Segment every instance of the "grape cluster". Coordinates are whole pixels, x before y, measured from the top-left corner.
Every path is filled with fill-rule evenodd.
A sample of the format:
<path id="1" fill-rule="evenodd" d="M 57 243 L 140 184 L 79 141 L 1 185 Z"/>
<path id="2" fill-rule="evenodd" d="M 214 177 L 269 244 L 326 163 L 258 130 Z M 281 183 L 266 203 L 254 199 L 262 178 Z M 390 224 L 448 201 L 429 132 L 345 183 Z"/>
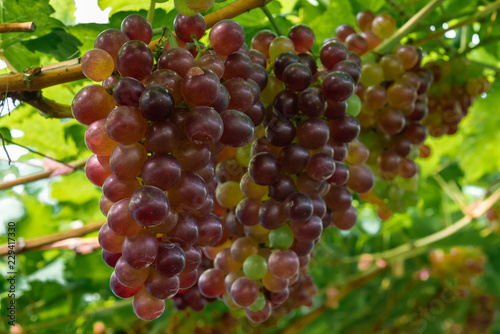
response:
<path id="1" fill-rule="evenodd" d="M 462 299 L 465 299 L 469 307 L 465 321 L 452 327 L 448 333 L 488 333 L 490 328 L 495 320 L 497 307 L 497 302 L 496 298 L 478 288 L 476 284 L 485 268 L 486 258 L 479 248 L 475 247 L 455 247 L 446 252 L 440 249 L 432 251 L 429 256 L 431 264 L 431 275 L 439 279 L 445 289 L 450 289 L 454 295 Z"/>
<path id="2" fill-rule="evenodd" d="M 355 47 L 357 42 L 326 40 L 321 48 L 319 65 L 309 51 L 315 42 L 314 32 L 304 24 L 293 26 L 286 38 L 266 30 L 255 34 L 250 50 L 244 43 L 245 35 L 240 23 L 229 20 L 219 21 L 209 32 L 209 49 L 197 42 L 205 33 L 205 21 L 200 14 L 185 16 L 179 13 L 173 22 L 180 48 L 165 42 L 154 54 L 148 46 L 152 38 L 152 26 L 140 15 L 131 15 L 124 19 L 120 30 L 108 29 L 97 37 L 94 48 L 82 57 L 82 70 L 88 78 L 103 83 L 86 86 L 74 98 L 72 109 L 75 119 L 88 126 L 85 136 L 86 145 L 93 154 L 85 167 L 89 180 L 104 191 L 99 206 L 108 220 L 98 233 L 104 262 L 115 269 L 110 281 L 112 291 L 120 298 L 133 297 L 134 312 L 143 320 L 152 320 L 162 315 L 166 299 L 173 299 L 177 309 L 203 310 L 206 303 L 220 298 L 231 308 L 244 308 L 248 319 L 259 323 L 268 319 L 274 309 L 284 312 L 303 305 L 311 305 L 316 289 L 307 271 L 313 247 L 318 242 L 324 228 L 334 225 L 340 229 L 351 229 L 358 219 L 351 192 L 366 193 L 373 187 L 375 178 L 371 170 L 363 164 L 345 164 L 348 150 L 358 137 L 360 126 L 356 118 L 361 108 L 360 98 L 354 93 L 360 88 L 362 50 Z"/>
<path id="3" fill-rule="evenodd" d="M 479 72 L 474 72 L 474 65 L 461 57 L 450 61 L 440 61 L 427 63 L 425 67 L 432 71 L 434 79 L 434 83 L 428 93 L 429 100 L 428 102 L 429 114 L 424 123 L 428 129 L 430 135 L 434 137 L 439 137 L 446 134 L 451 135 L 457 132 L 460 121 L 468 114 L 468 109 L 476 98 L 490 89 L 490 82 Z"/>
<path id="4" fill-rule="evenodd" d="M 361 126 L 360 139 L 350 145 L 346 161 L 353 165 L 366 163 L 377 175 L 374 190 L 360 195 L 361 199 L 376 204 L 378 208 L 378 214 L 381 219 L 389 219 L 393 212 L 403 212 L 409 207 L 416 205 L 419 199 L 417 193 L 419 168 L 414 160 L 418 157 L 427 158 L 431 153 L 429 147 L 424 144 L 428 134 L 435 137 L 456 132 L 460 121 L 467 113 L 474 98 L 489 90 L 490 83 L 467 62 L 461 59 L 450 61 L 431 62 L 422 67 L 422 51 L 409 45 L 399 45 L 392 52 L 383 55 L 372 54 L 372 61 L 364 64 L 361 69 L 362 76 L 356 93 L 361 101 L 361 111 L 357 117 Z M 346 25 L 340 26 L 336 32 L 336 40 L 346 40 L 347 45 L 361 53 L 373 50 L 386 38 L 390 37 L 396 27 L 393 19 L 386 15 L 377 16 L 368 10 L 357 14 L 357 25 L 362 32 L 358 34 L 353 27 Z M 464 76 L 464 69 L 468 74 Z"/>
<path id="5" fill-rule="evenodd" d="M 447 254 L 441 250 L 435 250 L 431 252 L 429 256 L 431 264 L 431 274 L 436 277 L 444 281 L 452 277 L 456 280 L 457 287 L 464 296 L 468 295 L 473 285 L 473 280 L 484 271 L 484 267 L 486 260 L 485 256 L 478 248 L 468 247 L 453 247 Z"/>
<path id="6" fill-rule="evenodd" d="M 88 125 L 85 136 L 87 146 L 93 154 L 86 166 L 86 173 L 91 182 L 102 188 L 101 208 L 108 220 L 99 233 L 99 241 L 103 249 L 103 260 L 115 269 L 110 282 L 112 291 L 121 298 L 134 297 L 134 310 L 141 319 L 152 320 L 163 314 L 166 299 L 174 297 L 181 291 L 185 301 L 195 310 L 204 305 L 200 298 L 196 301 L 198 289 L 193 287 L 197 283 L 202 255 L 201 247 L 216 245 L 223 236 L 223 225 L 220 218 L 212 213 L 216 186 L 214 162 L 219 152 L 226 146 L 236 147 L 247 145 L 254 138 L 254 123 L 244 112 L 259 101 L 260 89 L 255 82 L 230 77 L 231 71 L 252 63 L 247 55 L 237 52 L 243 46 L 244 34 L 242 27 L 234 21 L 222 21 L 211 31 L 210 38 L 214 50 L 223 49 L 219 56 L 229 56 L 223 61 L 214 51 L 196 57 L 185 48 L 168 48 L 156 59 L 148 45 L 152 38 L 152 28 L 149 22 L 139 15 L 130 15 L 122 21 L 121 30 L 109 29 L 97 36 L 94 49 L 87 52 L 82 59 L 82 70 L 87 77 L 95 81 L 103 81 L 102 85 L 91 85 L 84 88 L 75 96 L 72 106 L 74 117 L 83 124 Z M 189 17 L 178 14 L 174 23 L 177 36 L 186 43 L 201 38 L 205 30 L 205 22 L 200 14 Z M 245 102 L 238 105 L 230 105 L 230 99 Z"/>
<path id="7" fill-rule="evenodd" d="M 361 133 L 358 140 L 349 145 L 346 162 L 351 165 L 350 171 L 359 166 L 372 170 L 376 176 L 375 188 L 368 192 L 361 192 L 360 198 L 378 205 L 379 218 L 388 219 L 393 211 L 402 212 L 406 207 L 414 205 L 418 197 L 416 193 L 416 179 L 419 170 L 414 161 L 419 152 L 419 146 L 423 144 L 427 135 L 426 127 L 420 123 L 427 114 L 427 100 L 426 93 L 432 81 L 432 74 L 429 70 L 420 68 L 422 55 L 420 51 L 409 45 L 400 45 L 391 53 L 380 55 L 373 53 L 372 60 L 361 66 L 361 77 L 356 93 L 360 106 L 360 111 L 356 115 L 361 127 Z M 368 10 L 357 14 L 357 22 L 360 32 L 350 25 L 341 25 L 336 29 L 335 40 L 344 41 L 349 49 L 361 55 L 373 50 L 385 39 L 391 36 L 396 28 L 395 22 L 390 16 L 383 14 L 378 16 Z"/>

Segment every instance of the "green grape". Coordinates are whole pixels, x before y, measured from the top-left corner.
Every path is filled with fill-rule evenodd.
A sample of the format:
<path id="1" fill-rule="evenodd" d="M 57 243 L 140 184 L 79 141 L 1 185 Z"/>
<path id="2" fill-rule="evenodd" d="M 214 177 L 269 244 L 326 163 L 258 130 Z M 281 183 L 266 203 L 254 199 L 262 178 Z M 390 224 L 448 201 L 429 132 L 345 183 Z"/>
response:
<path id="1" fill-rule="evenodd" d="M 267 270 L 267 261 L 262 256 L 256 255 L 252 255 L 247 258 L 243 263 L 243 271 L 246 276 L 250 278 L 255 280 L 260 279 L 266 274 Z"/>
<path id="2" fill-rule="evenodd" d="M 360 113 L 361 109 L 361 101 L 358 95 L 354 94 L 347 100 L 347 110 L 346 112 L 354 117 L 355 117 Z"/>
<path id="3" fill-rule="evenodd" d="M 192 10 L 186 5 L 186 1 L 184 0 L 174 0 L 175 9 L 182 15 L 187 16 L 193 16 L 197 14 L 199 13 Z"/>
<path id="4" fill-rule="evenodd" d="M 186 5 L 189 9 L 198 13 L 206 12 L 207 11 L 212 8 L 213 4 L 214 4 L 214 0 L 184 0 L 186 4 Z"/>
<path id="5" fill-rule="evenodd" d="M 280 36 L 274 39 L 273 39 L 269 47 L 269 51 L 270 57 L 273 61 L 275 60 L 277 56 L 286 51 L 294 51 L 294 45 L 293 41 L 289 38 L 284 36 Z"/>
<path id="6" fill-rule="evenodd" d="M 279 249 L 284 250 L 290 248 L 293 243 L 293 239 L 294 239 L 292 231 L 288 225 L 285 225 L 273 230 L 269 233 L 269 239 L 270 247 Z"/>
<path id="7" fill-rule="evenodd" d="M 368 64 L 364 64 L 361 69 L 361 78 L 360 80 L 362 84 L 366 87 L 379 84 L 383 81 L 384 77 L 384 70 L 380 64 L 376 63 L 370 63 Z"/>
<path id="8" fill-rule="evenodd" d="M 284 89 L 282 81 L 272 74 L 269 74 L 268 79 L 268 83 L 264 90 L 261 93 L 261 99 L 264 103 L 268 104 L 272 104 L 276 95 Z"/>
<path id="9" fill-rule="evenodd" d="M 266 303 L 266 299 L 264 295 L 261 292 L 256 302 L 247 308 L 251 311 L 256 312 L 260 311 L 264 307 Z"/>
<path id="10" fill-rule="evenodd" d="M 238 163 L 243 167 L 247 167 L 249 164 L 251 157 L 251 153 L 252 143 L 242 147 L 238 147 L 236 150 L 235 157 Z"/>
<path id="11" fill-rule="evenodd" d="M 231 181 L 226 182 L 218 185 L 216 189 L 216 198 L 218 203 L 222 206 L 226 208 L 232 208 L 236 207 L 239 202 L 244 198 L 244 196 L 240 188 L 239 182 Z"/>

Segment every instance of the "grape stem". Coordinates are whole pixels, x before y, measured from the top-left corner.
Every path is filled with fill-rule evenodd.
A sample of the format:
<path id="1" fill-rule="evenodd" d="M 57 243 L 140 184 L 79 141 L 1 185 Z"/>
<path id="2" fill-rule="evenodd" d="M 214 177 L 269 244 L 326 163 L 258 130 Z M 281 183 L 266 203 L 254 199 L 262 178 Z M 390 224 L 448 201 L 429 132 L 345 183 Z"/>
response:
<path id="1" fill-rule="evenodd" d="M 37 238 L 24 241 L 20 237 L 16 243 L 15 249 L 16 255 L 27 251 L 40 249 L 41 248 L 66 239 L 80 237 L 98 230 L 104 225 L 105 221 L 101 221 L 103 222 L 92 223 L 79 228 L 74 229 L 58 233 Z M 0 256 L 4 256 L 8 254 L 9 249 L 7 244 L 0 246 Z"/>
<path id="2" fill-rule="evenodd" d="M 36 26 L 34 22 L 32 20 L 31 22 L 15 23 L 4 24 L 0 24 L 0 33 L 21 32 L 33 32 L 36 30 Z"/>
<path id="3" fill-rule="evenodd" d="M 283 34 L 277 24 L 273 16 L 269 10 L 266 6 L 262 7 L 261 8 L 261 9 L 264 13 L 279 36 L 283 36 Z"/>
<path id="4" fill-rule="evenodd" d="M 428 35 L 428 36 L 411 44 L 415 46 L 420 46 L 429 42 L 443 35 L 447 32 L 461 27 L 470 24 L 487 15 L 500 9 L 500 0 L 495 1 L 486 6 L 481 10 L 477 11 L 474 15 L 451 26 L 446 29 L 440 30 Z"/>
<path id="5" fill-rule="evenodd" d="M 382 54 L 389 52 L 403 37 L 407 35 L 411 32 L 419 25 L 423 18 L 432 12 L 443 0 L 432 0 L 393 34 L 392 36 L 387 39 L 375 49 L 375 52 Z"/>
<path id="6" fill-rule="evenodd" d="M 147 18 L 147 19 L 151 24 L 153 23 L 155 8 L 155 1 L 151 0 L 150 3 L 150 7 L 148 11 Z"/>
<path id="7" fill-rule="evenodd" d="M 167 39 L 169 43 L 171 48 L 176 48 L 178 47 L 178 43 L 176 37 L 172 31 L 170 29 L 166 28 L 165 29 L 165 36 Z"/>

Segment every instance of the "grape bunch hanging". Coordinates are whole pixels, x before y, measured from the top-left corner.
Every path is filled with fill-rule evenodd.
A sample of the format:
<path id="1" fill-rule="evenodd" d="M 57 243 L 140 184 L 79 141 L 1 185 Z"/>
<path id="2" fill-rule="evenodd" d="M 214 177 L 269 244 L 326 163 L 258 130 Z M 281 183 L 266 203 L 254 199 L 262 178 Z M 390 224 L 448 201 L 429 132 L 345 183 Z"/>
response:
<path id="1" fill-rule="evenodd" d="M 209 32 L 210 45 L 206 49 L 198 40 L 205 35 L 206 26 L 202 15 L 186 11 L 179 5 L 174 23 L 175 39 L 151 43 L 153 32 L 150 22 L 137 14 L 124 19 L 120 29 L 107 29 L 97 37 L 94 48 L 82 57 L 82 70 L 88 78 L 103 83 L 86 86 L 74 98 L 72 109 L 75 118 L 87 127 L 85 141 L 92 154 L 86 165 L 87 178 L 104 192 L 99 205 L 107 220 L 98 234 L 104 262 L 115 269 L 110 280 L 111 291 L 120 298 L 133 297 L 133 309 L 142 320 L 154 320 L 163 313 L 166 299 L 172 299 L 178 309 L 204 310 L 206 303 L 221 299 L 230 309 L 244 308 L 249 320 L 259 323 L 267 320 L 273 312 L 285 313 L 302 305 L 311 306 L 316 289 L 307 271 L 313 248 L 325 228 L 350 229 L 356 224 L 357 213 L 352 204 L 354 194 L 379 205 L 379 214 L 383 217 L 398 209 L 388 208 L 375 180 L 391 181 L 398 175 L 414 179 L 419 170 L 414 162 L 415 152 L 427 136 L 426 127 L 420 123 L 427 113 L 427 88 L 432 81 L 432 71 L 420 68 L 421 53 L 409 46 L 399 46 L 395 53 L 382 56 L 376 62 L 363 65 L 360 57 L 395 32 L 395 23 L 389 16 L 363 12 L 358 15 L 359 34 L 348 25 L 339 26 L 334 37 L 324 40 L 317 60 L 310 51 L 316 40 L 313 31 L 304 23 L 292 27 L 287 36 L 279 36 L 268 30 L 260 31 L 253 37 L 250 48 L 244 44 L 245 34 L 240 24 L 231 20 L 221 20 Z M 404 194 L 396 192 L 394 196 L 400 200 Z"/>

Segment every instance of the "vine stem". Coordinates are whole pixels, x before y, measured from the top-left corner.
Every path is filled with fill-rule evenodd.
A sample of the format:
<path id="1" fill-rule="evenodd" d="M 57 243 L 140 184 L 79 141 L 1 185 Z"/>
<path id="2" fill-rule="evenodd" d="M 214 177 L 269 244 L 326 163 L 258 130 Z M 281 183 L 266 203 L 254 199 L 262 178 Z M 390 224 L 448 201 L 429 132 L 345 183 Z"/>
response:
<path id="1" fill-rule="evenodd" d="M 14 23 L 4 24 L 0 24 L 0 33 L 22 32 L 33 32 L 37 29 L 36 28 L 35 22 L 31 21 L 32 22 Z"/>
<path id="2" fill-rule="evenodd" d="M 27 69 L 23 73 L 9 74 L 0 76 L 0 92 L 27 91 L 37 91 L 44 88 L 68 82 L 84 79 L 85 77 L 81 69 L 80 58 L 78 58 L 63 62 L 40 67 Z"/>
<path id="3" fill-rule="evenodd" d="M 465 216 L 453 224 L 437 232 L 416 240 L 409 242 L 388 250 L 376 253 L 369 254 L 372 258 L 372 260 L 382 259 L 386 261 L 386 262 L 401 259 L 407 259 L 418 255 L 426 251 L 431 244 L 446 238 L 454 234 L 471 223 L 474 219 L 479 217 L 491 208 L 494 204 L 500 200 L 500 187 L 486 199 L 474 205 L 469 206 L 468 208 L 464 210 Z M 362 256 L 368 255 L 366 254 L 356 256 L 342 259 L 342 263 L 352 263 L 359 262 Z"/>
<path id="4" fill-rule="evenodd" d="M 414 46 L 420 46 L 429 42 L 443 35 L 447 32 L 461 27 L 470 24 L 487 15 L 500 9 L 500 0 L 495 1 L 486 6 L 481 10 L 478 11 L 473 15 L 471 17 L 461 21 L 452 26 L 442 30 L 433 33 L 424 38 L 419 40 L 411 44 Z"/>
<path id="5" fill-rule="evenodd" d="M 41 91 L 14 91 L 12 92 L 8 92 L 2 97 L 9 97 L 13 99 L 18 101 L 25 102 L 30 105 L 37 109 L 44 117 L 53 118 L 69 118 L 73 117 L 71 110 L 71 106 L 67 105 L 60 104 L 52 100 L 48 99 L 43 96 Z"/>
<path id="6" fill-rule="evenodd" d="M 386 53 L 392 49 L 403 37 L 407 35 L 415 29 L 418 24 L 420 24 L 424 17 L 431 13 L 443 0 L 432 0 L 426 5 L 416 14 L 401 27 L 390 37 L 387 39 L 374 50 L 378 53 Z"/>
<path id="7" fill-rule="evenodd" d="M 269 10 L 266 6 L 262 7 L 261 8 L 261 9 L 264 13 L 277 33 L 279 36 L 283 36 L 283 34 L 278 26 L 276 21 L 273 16 Z"/>
<path id="8" fill-rule="evenodd" d="M 93 223 L 83 226 L 83 227 L 70 230 L 37 238 L 29 240 L 18 240 L 15 245 L 15 251 L 16 255 L 23 253 L 30 250 L 36 250 L 66 239 L 80 237 L 96 231 L 100 229 L 102 225 L 104 225 L 105 221 Z M 0 256 L 4 256 L 8 254 L 10 249 L 8 244 L 0 245 Z"/>

